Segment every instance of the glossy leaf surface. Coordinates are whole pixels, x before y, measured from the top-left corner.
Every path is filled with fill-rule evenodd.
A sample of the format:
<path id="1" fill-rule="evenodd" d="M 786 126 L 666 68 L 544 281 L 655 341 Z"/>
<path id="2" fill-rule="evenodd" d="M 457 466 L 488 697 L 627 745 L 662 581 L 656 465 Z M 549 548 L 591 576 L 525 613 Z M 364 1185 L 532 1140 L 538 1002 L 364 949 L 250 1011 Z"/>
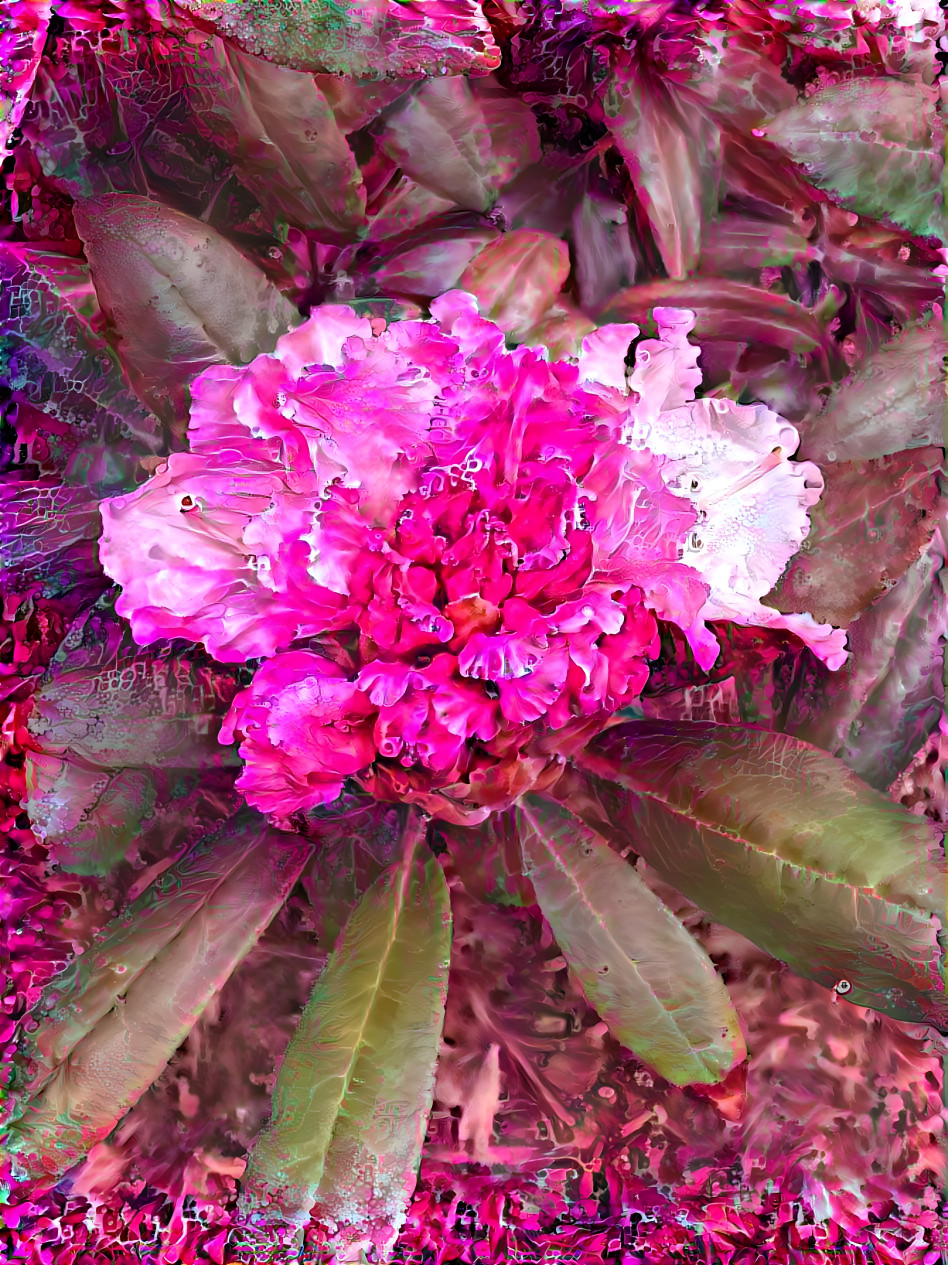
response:
<path id="1" fill-rule="evenodd" d="M 473 0 L 448 3 L 443 0 L 413 0 L 398 4 L 375 0 L 350 5 L 334 3 L 330 0 L 248 0 L 222 3 L 218 0 L 183 0 L 182 7 L 214 26 L 218 33 L 249 53 L 297 70 L 347 75 L 358 78 L 383 79 L 389 76 L 421 76 L 485 71 L 494 67 L 499 58 L 485 18 Z"/>
<path id="2" fill-rule="evenodd" d="M 945 338 L 940 323 L 934 318 L 925 325 L 914 325 L 876 351 L 867 364 L 832 391 L 822 412 L 801 427 L 801 454 L 818 462 L 871 461 L 905 449 L 916 449 L 943 442 L 943 416 L 945 409 Z"/>
<path id="3" fill-rule="evenodd" d="M 928 446 L 868 461 L 840 462 L 823 467 L 825 486 L 820 502 L 810 510 L 810 533 L 766 601 L 782 611 L 809 611 L 817 621 L 844 627 L 886 592 L 916 560 L 932 535 L 944 502 L 937 476 L 945 455 L 940 447 Z"/>
<path id="4" fill-rule="evenodd" d="M 737 930 L 801 974 L 832 988 L 841 978 L 850 983 L 849 999 L 899 1017 L 948 1025 L 940 936 L 945 907 L 945 864 L 937 831 L 927 819 L 915 816 L 865 784 L 836 759 L 785 734 L 705 722 L 639 721 L 617 726 L 590 744 L 578 761 L 598 779 L 589 798 L 577 787 L 576 811 L 595 829 L 615 832 L 643 855 L 658 874 L 717 920 Z"/>
<path id="5" fill-rule="evenodd" d="M 862 77 L 831 84 L 777 115 L 764 129 L 765 134 L 805 170 L 807 178 L 861 215 L 890 221 L 922 236 L 941 230 L 940 185 L 942 175 L 942 140 L 935 87 L 888 77 Z"/>
<path id="6" fill-rule="evenodd" d="M 256 942 L 286 898 L 304 866 L 310 848 L 296 838 L 268 831 L 222 882 L 215 885 L 183 927 L 141 971 L 127 990 L 117 996 L 106 974 L 98 976 L 102 989 L 92 1002 L 92 1011 L 109 1007 L 78 1042 L 71 1044 L 77 1030 L 62 1029 L 62 1046 L 71 1045 L 67 1054 L 13 1127 L 9 1146 L 24 1176 L 49 1178 L 60 1175 L 80 1160 L 93 1145 L 104 1138 L 161 1073 L 198 1018 Z M 135 949 L 138 927 L 130 930 L 128 942 L 133 956 L 144 951 Z"/>
<path id="7" fill-rule="evenodd" d="M 938 530 L 926 550 L 889 592 L 864 612 L 848 629 L 850 655 L 843 669 L 834 674 L 808 656 L 803 656 L 787 689 L 786 731 L 834 754 L 865 781 L 883 792 L 895 781 L 937 727 L 944 712 L 944 639 L 948 621 L 944 537 Z"/>
<path id="8" fill-rule="evenodd" d="M 717 126 L 696 103 L 676 102 L 659 86 L 618 73 L 604 107 L 617 146 L 628 167 L 670 278 L 684 278 L 694 269 L 700 252 L 703 224 L 717 208 L 717 189 L 720 167 L 720 134 Z"/>
<path id="9" fill-rule="evenodd" d="M 183 407 L 183 391 L 201 370 L 216 363 L 246 363 L 262 351 L 272 351 L 278 337 L 299 320 L 295 309 L 247 258 L 209 225 L 135 194 L 115 193 L 77 203 L 74 214 L 84 244 L 99 300 L 118 330 L 122 355 L 144 398 L 164 414 Z"/>
<path id="10" fill-rule="evenodd" d="M 348 921 L 308 1003 L 278 1075 L 272 1120 L 253 1148 L 243 1182 L 242 1205 L 249 1213 L 259 1209 L 264 1219 L 303 1226 L 314 1203 L 340 1225 L 343 1237 L 370 1237 L 383 1252 L 388 1250 L 403 1220 L 415 1180 L 432 1099 L 435 1068 L 443 1019 L 450 944 L 450 908 L 445 880 L 433 857 L 426 857 L 422 828 L 413 821 L 405 831 L 403 856 L 367 892 Z"/>
<path id="11" fill-rule="evenodd" d="M 36 1068 L 32 1083 L 34 1089 L 43 1083 L 185 927 L 229 876 L 256 849 L 264 849 L 271 833 L 261 815 L 245 807 L 222 828 L 197 842 L 181 859 L 168 867 L 114 920 L 103 929 L 89 947 L 47 985 L 35 1010 L 41 1024 L 34 1037 L 29 1051 Z"/>
<path id="12" fill-rule="evenodd" d="M 608 1025 L 613 1036 L 666 1079 L 677 1085 L 717 1083 L 745 1053 L 737 1018 L 723 982 L 699 944 L 625 860 L 563 808 L 535 796 L 527 796 L 520 810 L 522 845 L 526 868 L 539 904 L 572 971 L 588 999 Z"/>

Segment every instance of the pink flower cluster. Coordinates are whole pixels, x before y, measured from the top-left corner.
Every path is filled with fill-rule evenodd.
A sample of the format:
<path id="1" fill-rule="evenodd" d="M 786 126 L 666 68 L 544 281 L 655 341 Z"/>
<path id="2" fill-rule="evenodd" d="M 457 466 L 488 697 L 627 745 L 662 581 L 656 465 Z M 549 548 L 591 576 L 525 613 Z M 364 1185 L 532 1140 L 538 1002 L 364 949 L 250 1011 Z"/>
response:
<path id="1" fill-rule="evenodd" d="M 372 321 L 343 306 L 325 306 L 247 366 L 209 368 L 193 383 L 189 452 L 172 454 L 139 491 L 103 503 L 102 563 L 124 589 L 117 606 L 142 644 L 169 635 L 200 641 L 220 660 L 267 659 L 231 709 L 220 740 L 243 736 L 241 786 L 250 802 L 280 820 L 336 798 L 350 776 L 383 798 L 413 799 L 444 818 L 475 820 L 555 773 L 557 761 L 640 695 L 658 647 L 656 615 L 682 627 L 701 666 L 712 664 L 719 650 L 705 617 L 792 626 L 834 667 L 844 658 L 842 634 L 803 616 L 785 616 L 759 603 L 808 531 L 807 510 L 823 488 L 815 466 L 785 460 L 798 443 L 795 430 L 764 407 L 695 399 L 697 349 L 687 343 L 692 313 L 657 308 L 658 339 L 640 343 L 628 383 L 624 360 L 636 326 L 607 326 L 587 337 L 574 361 L 549 362 L 545 348 L 506 348 L 503 331 L 480 315 L 473 296 L 454 290 L 431 303 L 432 320 Z"/>

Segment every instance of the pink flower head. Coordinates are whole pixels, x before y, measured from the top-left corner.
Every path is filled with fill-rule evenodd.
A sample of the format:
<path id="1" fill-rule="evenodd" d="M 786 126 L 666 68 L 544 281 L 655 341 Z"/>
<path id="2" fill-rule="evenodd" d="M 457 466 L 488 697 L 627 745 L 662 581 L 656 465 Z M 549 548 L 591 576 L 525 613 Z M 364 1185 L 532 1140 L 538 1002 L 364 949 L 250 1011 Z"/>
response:
<path id="1" fill-rule="evenodd" d="M 336 797 L 349 776 L 384 798 L 410 799 L 454 820 L 483 816 L 549 776 L 560 758 L 639 696 L 658 648 L 656 613 L 684 629 L 699 663 L 710 667 L 719 648 L 704 619 L 788 620 L 759 604 L 806 531 L 806 511 L 821 487 L 815 467 L 788 463 L 797 433 L 766 409 L 695 400 L 697 350 L 687 342 L 692 313 L 658 309 L 659 339 L 640 345 L 629 391 L 623 361 L 636 326 L 609 326 L 587 337 L 576 363 L 548 360 L 545 348 L 506 348 L 503 332 L 481 315 L 472 296 L 455 290 L 432 303 L 432 320 L 370 322 L 344 307 L 325 307 L 245 368 L 211 368 L 194 382 L 190 453 L 174 455 L 141 490 L 104 505 L 103 565 L 125 588 L 120 603 L 140 639 L 182 634 L 227 659 L 272 656 L 231 709 L 221 740 L 243 736 L 241 783 L 250 802 L 282 819 Z M 319 635 L 321 654 L 298 646 Z"/>

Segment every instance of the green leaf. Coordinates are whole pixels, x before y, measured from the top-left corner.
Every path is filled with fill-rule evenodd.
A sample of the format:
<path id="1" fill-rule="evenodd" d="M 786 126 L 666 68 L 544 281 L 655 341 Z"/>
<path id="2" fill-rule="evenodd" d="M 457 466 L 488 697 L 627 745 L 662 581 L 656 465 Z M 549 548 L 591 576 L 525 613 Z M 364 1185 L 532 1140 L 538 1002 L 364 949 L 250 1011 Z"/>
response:
<path id="1" fill-rule="evenodd" d="M 746 1053 L 736 1014 L 723 983 L 703 949 L 626 861 L 566 810 L 531 794 L 520 806 L 522 854 L 541 909 L 575 978 L 614 1036 L 664 1078 L 677 1085 L 718 1083 Z"/>
<path id="2" fill-rule="evenodd" d="M 703 226 L 717 210 L 721 139 L 719 127 L 697 102 L 676 101 L 660 84 L 646 82 L 631 74 L 617 71 L 603 105 L 616 144 L 632 176 L 637 195 L 644 208 L 668 274 L 673 278 L 684 278 L 694 270 L 700 253 Z"/>
<path id="3" fill-rule="evenodd" d="M 113 193 L 75 203 L 75 224 L 84 244 L 99 301 L 118 331 L 122 358 L 144 400 L 164 417 L 186 413 L 186 387 L 204 368 L 217 363 L 243 364 L 273 349 L 279 336 L 300 320 L 293 306 L 244 255 L 208 225 L 146 198 L 131 193 Z"/>
<path id="4" fill-rule="evenodd" d="M 943 135 L 937 111 L 938 93 L 936 87 L 884 76 L 873 76 L 846 80 L 825 88 L 779 114 L 766 125 L 762 132 L 802 166 L 810 182 L 829 192 L 856 213 L 895 224 L 923 236 L 940 234 L 942 225 L 940 186 L 943 168 Z"/>
<path id="5" fill-rule="evenodd" d="M 283 903 L 304 866 L 310 847 L 295 837 L 267 829 L 220 881 L 189 881 L 185 904 L 198 907 L 168 935 L 161 925 L 164 911 L 158 905 L 148 933 L 133 924 L 93 950 L 92 973 L 77 1002 L 52 1029 L 54 1053 L 68 1051 L 11 1129 L 8 1144 L 18 1170 L 27 1177 L 58 1178 L 107 1135 L 161 1073 L 204 1010 L 256 942 Z M 133 978 L 127 990 L 115 992 L 115 976 L 125 973 Z M 123 962 L 108 961 L 106 952 L 121 943 Z M 163 947 L 155 954 L 153 936 Z"/>
<path id="6" fill-rule="evenodd" d="M 84 443 L 101 454 L 103 449 L 133 444 L 137 455 L 160 451 L 159 421 L 143 409 L 123 378 L 117 356 L 94 326 L 98 311 L 88 267 L 80 261 L 10 242 L 0 244 L 0 376 L 19 394 L 73 431 L 68 441 L 54 441 L 53 448 L 65 447 L 61 463 L 65 465 L 77 446 Z M 79 469 L 66 471 L 67 482 L 95 486 L 100 471 Z"/>
<path id="7" fill-rule="evenodd" d="M 909 326 L 897 339 L 883 345 L 860 370 L 833 390 L 821 414 L 809 417 L 801 427 L 800 456 L 822 463 L 877 459 L 906 449 L 916 449 L 944 443 L 943 422 L 945 410 L 945 337 L 940 321 L 933 318 L 926 323 Z"/>
<path id="8" fill-rule="evenodd" d="M 831 672 L 809 656 L 802 657 L 786 690 L 788 707 L 780 728 L 835 755 L 870 785 L 884 791 L 906 768 L 944 716 L 943 659 L 945 631 L 948 626 L 948 592 L 946 588 L 945 543 L 941 531 L 936 532 L 928 548 L 892 589 L 848 627 L 849 659 L 839 672 Z M 774 691 L 774 703 L 779 703 L 779 691 Z"/>
<path id="9" fill-rule="evenodd" d="M 565 778 L 558 793 L 587 824 L 634 847 L 663 878 L 717 920 L 739 932 L 801 974 L 831 988 L 842 978 L 852 986 L 846 998 L 900 1018 L 948 1026 L 940 933 L 945 913 L 945 866 L 940 837 L 931 822 L 910 813 L 864 783 L 838 760 L 788 735 L 706 722 L 638 721 L 608 730 L 575 759 L 596 781 L 570 789 Z"/>
<path id="10" fill-rule="evenodd" d="M 433 1094 L 434 1074 L 441 1034 L 450 950 L 450 905 L 444 877 L 433 856 L 425 857 L 424 830 L 415 817 L 405 830 L 403 857 L 371 887 L 349 919 L 291 1041 L 277 1079 L 272 1120 L 253 1146 L 242 1184 L 241 1209 L 252 1218 L 303 1226 L 313 1206 L 338 1223 L 343 1238 L 371 1238 L 382 1253 L 389 1251 L 402 1222 L 414 1187 Z"/>
<path id="11" fill-rule="evenodd" d="M 31 1079 L 31 1092 L 41 1086 L 79 1043 L 192 919 L 222 883 L 256 849 L 262 846 L 270 832 L 263 817 L 254 810 L 244 808 L 216 831 L 200 839 L 186 854 L 163 871 L 119 916 L 99 932 L 87 950 L 71 962 L 65 971 L 54 977 L 44 989 L 34 1011 L 41 1025 L 22 1052 L 36 1066 Z"/>
<path id="12" fill-rule="evenodd" d="M 870 461 L 839 462 L 822 467 L 826 486 L 819 503 L 810 509 L 810 533 L 764 603 L 784 612 L 808 611 L 817 622 L 845 627 L 895 583 L 918 557 L 932 535 L 945 502 L 937 476 L 946 456 L 940 447 L 931 446 L 894 454 Z"/>
<path id="13" fill-rule="evenodd" d="M 421 77 L 427 75 L 483 73 L 495 68 L 500 59 L 488 24 L 475 0 L 453 0 L 445 21 L 445 6 L 437 6 L 437 18 L 427 21 L 424 0 L 399 0 L 398 4 L 375 0 L 354 4 L 324 0 L 181 0 L 181 6 L 249 53 L 297 70 L 344 75 L 357 78 L 382 79 L 391 76 Z"/>

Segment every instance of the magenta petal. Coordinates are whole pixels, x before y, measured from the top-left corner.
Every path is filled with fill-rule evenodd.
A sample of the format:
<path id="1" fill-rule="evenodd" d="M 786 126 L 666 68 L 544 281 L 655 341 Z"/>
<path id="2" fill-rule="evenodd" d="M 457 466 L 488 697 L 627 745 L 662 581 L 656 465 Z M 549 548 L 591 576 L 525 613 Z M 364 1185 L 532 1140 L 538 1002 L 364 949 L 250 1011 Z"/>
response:
<path id="1" fill-rule="evenodd" d="M 624 359 L 636 325 L 609 325 L 586 336 L 576 362 L 551 361 L 543 348 L 507 348 L 504 333 L 469 293 L 454 289 L 431 302 L 432 320 L 371 321 L 344 307 L 324 307 L 279 341 L 276 351 L 240 368 L 213 366 L 194 383 L 190 453 L 173 455 L 140 490 L 103 506 L 102 562 L 124 589 L 118 603 L 139 638 L 189 635 L 226 660 L 272 655 L 231 711 L 229 731 L 242 733 L 242 788 L 251 802 L 282 819 L 339 795 L 346 777 L 359 777 L 373 792 L 442 809 L 436 792 L 453 787 L 448 817 L 509 801 L 545 774 L 549 751 L 565 752 L 638 696 L 648 680 L 648 660 L 659 653 L 655 615 L 683 629 L 699 666 L 708 669 L 720 654 L 710 618 L 795 630 L 832 666 L 842 661 L 844 635 L 802 616 L 783 617 L 759 601 L 803 538 L 822 480 L 814 465 L 787 461 L 798 441 L 795 429 L 767 408 L 695 397 L 698 349 L 687 340 L 695 315 L 684 309 L 656 308 L 658 338 L 639 343 L 629 391 Z M 347 668 L 293 644 L 317 635 L 339 639 L 324 644 Z M 488 263 L 483 273 L 506 304 L 521 301 Z"/>
<path id="2" fill-rule="evenodd" d="M 337 798 L 346 778 L 364 769 L 376 754 L 371 725 L 375 709 L 337 664 L 309 651 L 297 651 L 275 656 L 259 669 L 251 686 L 236 697 L 221 730 L 221 742 L 232 741 L 235 733 L 243 734 L 240 752 L 246 764 L 238 782 L 249 803 L 279 820 Z"/>

